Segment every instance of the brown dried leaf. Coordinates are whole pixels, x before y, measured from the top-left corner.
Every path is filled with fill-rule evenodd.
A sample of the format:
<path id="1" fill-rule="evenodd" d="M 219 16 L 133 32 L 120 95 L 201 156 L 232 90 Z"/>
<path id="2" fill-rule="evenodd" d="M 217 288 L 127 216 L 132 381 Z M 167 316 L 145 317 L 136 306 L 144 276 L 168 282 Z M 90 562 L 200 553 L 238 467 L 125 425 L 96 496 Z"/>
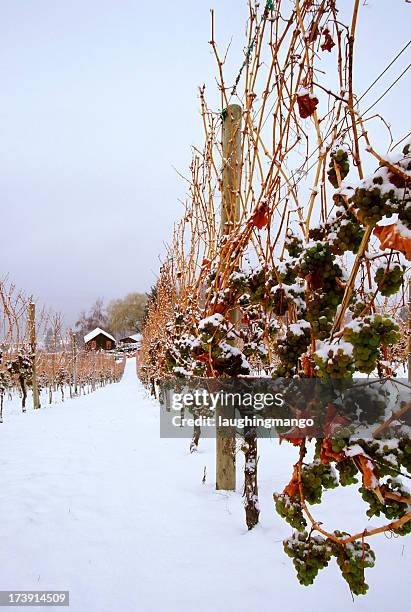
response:
<path id="1" fill-rule="evenodd" d="M 297 96 L 297 100 L 299 111 L 300 117 L 304 119 L 310 117 L 315 112 L 319 102 L 317 98 L 307 93 L 303 95 Z"/>
<path id="2" fill-rule="evenodd" d="M 324 41 L 321 45 L 321 50 L 331 52 L 332 48 L 336 45 L 335 44 L 331 36 L 329 29 L 325 29 L 323 32 L 324 37 Z"/>

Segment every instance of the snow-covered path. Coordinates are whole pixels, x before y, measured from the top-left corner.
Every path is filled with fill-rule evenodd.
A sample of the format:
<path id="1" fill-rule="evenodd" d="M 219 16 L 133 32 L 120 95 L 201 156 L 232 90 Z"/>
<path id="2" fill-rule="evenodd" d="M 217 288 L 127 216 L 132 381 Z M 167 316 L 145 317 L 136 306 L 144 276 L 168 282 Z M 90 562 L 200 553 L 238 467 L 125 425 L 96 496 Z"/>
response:
<path id="1" fill-rule="evenodd" d="M 199 454 L 189 455 L 187 440 L 165 440 L 159 438 L 158 405 L 148 397 L 136 377 L 134 360 L 129 359 L 122 382 L 64 404 L 24 415 L 12 415 L 0 428 L 0 590 L 70 590 L 70 609 L 77 612 L 243 612 L 269 611 L 284 608 L 291 612 L 303 610 L 405 610 L 409 589 L 410 547 L 405 538 L 388 541 L 384 536 L 372 539 L 377 555 L 377 566 L 367 574 L 371 594 L 352 603 L 351 597 L 334 564 L 321 573 L 312 588 L 300 587 L 296 581 L 291 561 L 283 552 L 281 540 L 291 531 L 273 511 L 272 492 L 281 489 L 287 481 L 295 449 L 267 440 L 261 441 L 260 481 L 262 513 L 260 526 L 248 534 L 244 526 L 241 495 L 214 491 L 214 473 L 213 440 L 202 441 Z M 348 510 L 329 491 L 323 513 L 348 530 L 360 527 L 355 511 L 363 507 L 349 491 L 345 491 Z M 205 466 L 207 471 L 207 483 L 201 484 Z M 397 577 L 394 592 L 388 585 Z"/>

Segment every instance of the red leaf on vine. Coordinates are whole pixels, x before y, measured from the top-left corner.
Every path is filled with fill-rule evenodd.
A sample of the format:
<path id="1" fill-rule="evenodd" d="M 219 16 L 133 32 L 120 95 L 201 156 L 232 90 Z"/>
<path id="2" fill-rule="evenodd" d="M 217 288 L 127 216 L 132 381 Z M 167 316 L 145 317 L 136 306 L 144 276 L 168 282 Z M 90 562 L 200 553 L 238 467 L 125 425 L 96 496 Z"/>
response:
<path id="1" fill-rule="evenodd" d="M 300 117 L 304 119 L 310 117 L 316 110 L 319 101 L 316 97 L 308 93 L 297 96 L 297 100 L 299 111 Z"/>
<path id="2" fill-rule="evenodd" d="M 202 269 L 207 271 L 209 270 L 211 265 L 211 261 L 209 259 L 205 258 L 204 258 L 202 262 L 201 267 Z"/>
<path id="3" fill-rule="evenodd" d="M 334 404 L 328 404 L 326 418 L 324 425 L 324 433 L 326 437 L 332 437 L 336 429 L 341 425 L 346 425 L 350 423 L 350 420 L 345 417 L 341 415 L 337 414 Z"/>
<path id="4" fill-rule="evenodd" d="M 263 202 L 258 208 L 252 216 L 252 222 L 254 226 L 261 230 L 266 227 L 269 221 L 269 213 L 267 203 Z"/>
<path id="5" fill-rule="evenodd" d="M 332 460 L 339 462 L 346 458 L 344 452 L 334 452 L 332 449 L 332 441 L 329 439 L 324 439 L 321 446 L 320 459 L 322 464 L 328 464 Z"/>
<path id="6" fill-rule="evenodd" d="M 207 353 L 203 353 L 199 355 L 196 355 L 196 360 L 202 363 L 207 363 L 209 360 L 209 356 Z"/>
<path id="7" fill-rule="evenodd" d="M 372 490 L 376 490 L 379 486 L 379 482 L 377 474 L 375 472 L 374 466 L 371 460 L 367 457 L 363 455 L 357 455 L 358 459 L 363 476 L 363 483 L 366 488 Z"/>
<path id="8" fill-rule="evenodd" d="M 305 375 L 305 376 L 309 377 L 313 376 L 313 366 L 310 357 L 306 354 L 301 357 L 301 363 L 302 369 Z"/>
<path id="9" fill-rule="evenodd" d="M 322 285 L 323 282 L 320 270 L 317 270 L 312 273 L 306 275 L 305 279 L 312 289 L 319 289 Z"/>
<path id="10" fill-rule="evenodd" d="M 279 436 L 280 444 L 284 439 L 295 446 L 300 446 L 303 441 L 310 439 L 317 436 L 319 432 L 317 427 L 313 425 L 302 428 L 298 427 L 297 426 L 293 427 L 284 434 Z M 300 418 L 313 418 L 309 411 L 305 411 L 300 413 Z"/>
<path id="11" fill-rule="evenodd" d="M 284 494 L 290 496 L 288 497 L 292 497 L 294 496 L 298 493 L 299 489 L 298 474 L 297 466 L 294 467 L 294 468 L 292 477 L 290 481 L 286 486 L 283 491 Z"/>
<path id="12" fill-rule="evenodd" d="M 324 41 L 321 45 L 321 50 L 331 52 L 332 48 L 336 45 L 335 44 L 331 36 L 331 34 L 328 28 L 327 28 L 323 30 L 324 37 Z"/>
<path id="13" fill-rule="evenodd" d="M 303 441 L 304 443 L 305 439 L 305 438 L 290 437 L 290 435 L 289 434 L 279 435 L 279 443 L 281 444 L 283 440 L 285 440 L 290 443 L 294 446 L 300 446 Z"/>
<path id="14" fill-rule="evenodd" d="M 411 261 L 411 237 L 405 236 L 401 234 L 396 223 L 386 226 L 376 226 L 374 230 L 374 235 L 376 235 L 380 241 L 380 246 L 381 250 L 389 249 L 393 249 L 403 253 L 407 260 Z"/>
<path id="15" fill-rule="evenodd" d="M 229 304 L 225 302 L 220 302 L 216 304 L 214 308 L 214 313 L 223 314 L 225 314 L 229 306 Z"/>

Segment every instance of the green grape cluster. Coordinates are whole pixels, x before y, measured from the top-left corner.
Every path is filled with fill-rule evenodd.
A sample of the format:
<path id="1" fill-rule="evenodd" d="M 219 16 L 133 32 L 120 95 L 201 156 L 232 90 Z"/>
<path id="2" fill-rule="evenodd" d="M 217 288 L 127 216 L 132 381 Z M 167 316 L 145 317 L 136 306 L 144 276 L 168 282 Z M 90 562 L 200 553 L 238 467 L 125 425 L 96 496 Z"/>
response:
<path id="1" fill-rule="evenodd" d="M 355 220 L 351 220 L 345 219 L 340 223 L 339 227 L 335 229 L 336 236 L 331 243 L 331 252 L 337 255 L 343 255 L 346 251 L 350 251 L 354 253 L 357 253 L 365 232 L 364 227 Z"/>
<path id="2" fill-rule="evenodd" d="M 378 467 L 379 477 L 387 476 L 391 476 L 395 477 L 399 474 L 400 468 L 399 453 L 398 446 L 394 447 L 390 444 L 388 444 L 383 440 L 376 440 L 372 441 L 368 440 L 361 440 L 360 444 L 364 451 L 367 455 L 373 457 L 374 460 Z M 396 444 L 398 444 L 399 440 L 395 440 Z M 386 402 L 384 402 L 384 407 L 386 406 Z"/>
<path id="3" fill-rule="evenodd" d="M 409 229 L 411 230 L 411 202 L 409 198 L 408 200 L 400 203 L 398 210 L 398 217 L 401 222 Z"/>
<path id="4" fill-rule="evenodd" d="M 331 447 L 333 452 L 338 453 L 342 451 L 346 448 L 347 444 L 347 440 L 343 438 L 336 438 L 331 440 Z"/>
<path id="5" fill-rule="evenodd" d="M 171 347 L 165 351 L 165 357 L 164 368 L 165 372 L 169 372 L 170 373 L 174 372 L 174 368 L 178 368 L 180 363 L 180 355 L 175 347 Z"/>
<path id="6" fill-rule="evenodd" d="M 399 328 L 390 318 L 378 315 L 372 317 L 366 316 L 355 326 L 348 325 L 343 332 L 344 339 L 354 345 L 353 353 L 356 369 L 361 372 L 369 374 L 375 369 L 379 355 L 379 349 L 381 345 L 389 345 L 397 343 L 400 339 Z"/>
<path id="7" fill-rule="evenodd" d="M 194 360 L 192 364 L 192 374 L 195 376 L 202 377 L 206 376 L 207 369 L 205 363 Z"/>
<path id="8" fill-rule="evenodd" d="M 192 359 L 197 360 L 195 365 L 197 369 L 201 371 L 201 367 L 198 358 L 206 353 L 210 353 L 213 362 L 213 366 L 218 374 L 224 374 L 230 376 L 235 376 L 249 373 L 249 365 L 246 360 L 244 354 L 238 349 L 228 343 L 237 337 L 233 332 L 229 331 L 229 323 L 222 315 L 217 313 L 200 321 L 198 328 L 198 334 L 197 338 L 184 338 L 175 340 L 174 345 L 171 351 L 179 350 L 187 344 L 187 350 L 190 354 Z"/>
<path id="9" fill-rule="evenodd" d="M 253 360 L 257 360 L 257 363 L 268 364 L 268 350 L 266 342 L 267 338 L 273 341 L 278 332 L 278 326 L 276 318 L 268 316 L 261 305 L 253 305 L 248 307 L 246 312 L 247 322 L 242 328 L 237 331 L 238 336 L 244 343 L 242 350 L 244 356 Z"/>
<path id="10" fill-rule="evenodd" d="M 277 353 L 281 361 L 282 369 L 277 369 L 277 376 L 292 374 L 297 367 L 299 358 L 306 350 L 311 341 L 311 337 L 309 328 L 304 327 L 296 333 L 291 329 L 288 330 L 284 338 L 278 338 L 276 344 Z"/>
<path id="11" fill-rule="evenodd" d="M 336 311 L 338 306 L 341 302 L 344 291 L 339 285 L 335 284 L 332 286 L 328 287 L 326 291 L 320 290 L 313 291 L 308 300 L 307 307 L 307 320 L 311 323 L 315 339 L 323 340 L 328 337 L 331 330 Z"/>
<path id="12" fill-rule="evenodd" d="M 20 352 L 19 352 L 16 358 L 10 360 L 6 362 L 6 368 L 9 374 L 22 376 L 26 378 L 30 378 L 32 373 L 32 367 L 33 365 L 31 357 Z"/>
<path id="13" fill-rule="evenodd" d="M 274 493 L 274 500 L 277 513 L 289 524 L 295 529 L 299 531 L 303 531 L 307 524 L 303 514 L 302 507 L 298 496 L 291 497 L 284 493 Z"/>
<path id="14" fill-rule="evenodd" d="M 330 347 L 326 356 L 320 355 L 314 353 L 313 357 L 316 364 L 316 370 L 318 378 L 350 378 L 354 372 L 354 361 L 351 355 L 346 353 L 343 348 L 339 348 L 337 344 L 335 347 Z"/>
<path id="15" fill-rule="evenodd" d="M 373 329 L 380 339 L 381 345 L 387 346 L 393 344 L 397 343 L 400 339 L 399 327 L 393 320 L 386 316 L 379 315 L 375 315 L 371 323 Z"/>
<path id="16" fill-rule="evenodd" d="M 278 324 L 276 318 L 269 318 L 263 315 L 261 308 L 257 309 L 255 306 L 255 310 L 251 309 L 247 310 L 247 315 L 249 322 L 247 330 L 244 336 L 244 340 L 254 342 L 260 341 L 263 337 L 265 338 L 274 339 L 278 333 Z"/>
<path id="17" fill-rule="evenodd" d="M 404 267 L 397 264 L 395 266 L 387 270 L 385 267 L 379 267 L 375 275 L 374 279 L 378 286 L 380 292 L 383 296 L 387 297 L 392 295 L 398 292 L 403 282 L 404 272 Z"/>
<path id="18" fill-rule="evenodd" d="M 242 353 L 248 358 L 257 357 L 259 361 L 263 364 L 269 364 L 268 353 L 267 345 L 263 342 L 259 342 L 251 341 L 243 345 Z"/>
<path id="19" fill-rule="evenodd" d="M 312 277 L 312 283 L 314 287 L 321 287 L 326 288 L 327 285 L 332 285 L 336 277 L 340 277 L 342 274 L 340 267 L 335 262 L 335 258 L 328 243 L 318 242 L 305 249 L 299 260 L 299 274 L 304 278 L 309 275 Z"/>
<path id="20" fill-rule="evenodd" d="M 293 559 L 293 563 L 297 573 L 297 577 L 300 583 L 305 586 L 312 585 L 319 571 L 327 566 L 333 555 L 333 549 L 331 543 L 320 536 L 309 535 L 306 531 L 300 533 L 295 533 L 283 542 L 284 549 L 287 555 Z"/>
<path id="21" fill-rule="evenodd" d="M 336 164 L 338 167 L 341 180 L 342 180 L 348 175 L 350 167 L 348 159 L 348 153 L 342 149 L 339 149 L 331 154 L 330 158 L 329 169 L 327 173 L 328 178 L 333 187 L 337 189 L 339 185 L 338 179 L 335 167 Z"/>
<path id="22" fill-rule="evenodd" d="M 389 399 L 389 392 L 387 388 L 383 386 L 370 385 L 361 388 L 361 393 L 358 392 L 358 388 L 355 384 L 351 389 L 347 388 L 344 391 L 344 413 L 350 415 L 355 421 L 370 425 L 377 423 L 384 415 Z M 366 443 L 361 440 L 359 443 L 364 449 L 368 449 Z"/>
<path id="23" fill-rule="evenodd" d="M 236 298 L 240 306 L 247 307 L 247 316 L 249 319 L 249 305 L 262 306 L 265 312 L 272 311 L 278 316 L 284 316 L 287 310 L 289 302 L 294 300 L 287 295 L 285 289 L 278 285 L 294 285 L 297 277 L 297 273 L 292 263 L 288 262 L 282 266 L 281 271 L 267 270 L 263 268 L 257 268 L 247 275 L 243 273 L 236 272 L 231 275 L 229 288 L 231 299 Z"/>
<path id="24" fill-rule="evenodd" d="M 251 303 L 257 304 L 262 304 L 266 303 L 269 295 L 269 280 L 267 272 L 264 268 L 260 268 L 253 271 L 248 277 L 247 281 L 248 287 L 248 291 L 250 295 L 250 299 Z"/>
<path id="25" fill-rule="evenodd" d="M 326 240 L 330 246 L 331 253 L 335 255 L 343 255 L 346 251 L 357 252 L 362 240 L 365 231 L 363 227 L 355 218 L 351 213 L 345 211 L 337 211 L 335 220 L 330 223 L 326 223 L 315 228 L 310 229 L 309 234 L 309 238 L 314 241 L 319 241 Z"/>
<path id="26" fill-rule="evenodd" d="M 341 438 L 337 438 L 331 439 L 331 447 L 333 452 L 338 453 L 344 450 L 348 443 L 347 439 Z M 322 439 L 318 439 L 316 440 L 314 457 L 319 460 L 321 456 L 322 444 Z"/>
<path id="27" fill-rule="evenodd" d="M 411 440 L 408 436 L 404 436 L 399 440 L 398 449 L 398 458 L 400 463 L 407 471 L 411 472 Z"/>
<path id="28" fill-rule="evenodd" d="M 339 473 L 339 481 L 342 486 L 347 486 L 358 483 L 356 476 L 358 472 L 358 469 L 354 462 L 350 457 L 341 461 L 337 462 L 335 467 Z"/>
<path id="29" fill-rule="evenodd" d="M 11 382 L 10 378 L 6 373 L 5 371 L 0 371 L 0 397 L 2 397 L 5 393 L 11 386 Z M 1 359 L 0 357 L 0 361 L 1 363 Z"/>
<path id="30" fill-rule="evenodd" d="M 366 308 L 373 300 L 374 295 L 371 293 L 358 294 L 354 292 L 353 293 L 350 303 L 349 311 L 351 314 L 353 319 L 370 313 L 370 308 Z"/>
<path id="31" fill-rule="evenodd" d="M 302 473 L 302 481 L 304 496 L 307 502 L 311 504 L 317 504 L 321 502 L 323 489 L 332 489 L 338 487 L 338 480 L 332 466 L 329 464 L 322 464 L 320 461 L 316 460 L 308 465 L 303 466 Z"/>
<path id="32" fill-rule="evenodd" d="M 359 490 L 363 499 L 369 506 L 366 514 L 370 517 L 383 515 L 390 520 L 394 520 L 402 517 L 407 512 L 408 504 L 386 497 L 383 504 L 380 500 L 374 493 L 362 485 Z M 386 484 L 382 485 L 381 488 L 384 492 L 389 492 L 404 497 L 409 498 L 409 493 L 404 489 L 399 481 L 395 479 L 389 478 Z"/>
<path id="33" fill-rule="evenodd" d="M 248 280 L 247 275 L 243 272 L 238 271 L 234 271 L 230 276 L 228 280 L 228 286 L 234 295 L 242 294 L 246 291 L 248 287 L 247 280 Z"/>
<path id="34" fill-rule="evenodd" d="M 238 298 L 238 303 L 241 307 L 245 308 L 249 306 L 250 306 L 250 295 L 247 293 L 242 293 Z"/>
<path id="35" fill-rule="evenodd" d="M 350 201 L 359 209 L 359 216 L 362 222 L 368 225 L 374 225 L 380 221 L 385 216 L 390 217 L 395 210 L 392 202 L 395 198 L 394 191 L 390 190 L 384 193 L 377 185 L 382 182 L 381 177 L 376 177 L 373 181 L 376 186 L 371 188 L 358 187 Z"/>
<path id="36" fill-rule="evenodd" d="M 303 243 L 301 239 L 291 233 L 288 233 L 285 240 L 285 247 L 291 257 L 296 258 L 300 255 L 303 250 Z"/>
<path id="37" fill-rule="evenodd" d="M 166 350 L 164 354 L 164 367 L 165 371 L 173 374 L 178 377 L 184 377 L 186 370 L 197 376 L 203 376 L 207 370 L 204 363 L 198 362 L 195 358 L 197 353 L 203 352 L 201 344 L 195 337 L 188 334 L 184 334 L 180 337 L 175 337 L 170 345 Z"/>
<path id="38" fill-rule="evenodd" d="M 408 535 L 411 533 L 411 521 L 408 521 L 393 531 L 401 536 Z"/>
<path id="39" fill-rule="evenodd" d="M 345 545 L 334 544 L 334 553 L 337 559 L 337 563 L 340 568 L 343 577 L 349 585 L 351 592 L 357 595 L 365 594 L 369 588 L 365 581 L 364 572 L 364 568 L 372 568 L 375 563 L 375 555 L 367 542 L 357 540 Z M 338 537 L 343 537 L 348 534 L 342 534 L 338 532 L 333 533 Z"/>
<path id="40" fill-rule="evenodd" d="M 17 356 L 10 360 L 6 361 L 5 366 L 7 371 L 11 377 L 16 376 L 22 389 L 25 385 L 32 386 L 33 366 L 33 355 L 28 355 L 20 351 Z"/>
<path id="41" fill-rule="evenodd" d="M 363 312 L 366 307 L 366 303 L 360 299 L 358 301 L 354 301 L 350 308 L 350 311 L 354 319 L 360 316 Z"/>
<path id="42" fill-rule="evenodd" d="M 341 269 L 335 262 L 335 257 L 330 248 L 330 244 L 318 242 L 314 245 L 308 247 L 300 258 L 299 269 L 300 276 L 305 277 L 309 276 L 311 285 L 313 289 L 307 305 L 307 319 L 312 325 L 314 336 L 318 339 L 325 339 L 329 334 L 338 304 L 341 302 L 344 291 L 337 282 L 337 278 L 341 277 L 342 273 Z"/>
<path id="43" fill-rule="evenodd" d="M 249 365 L 245 358 L 244 354 L 238 349 L 225 342 L 221 342 L 212 347 L 211 354 L 213 362 L 213 367 L 217 373 L 232 376 L 247 375 L 250 371 Z"/>
<path id="44" fill-rule="evenodd" d="M 169 324 L 169 328 L 168 331 L 171 332 L 175 330 L 176 333 L 180 333 L 183 332 L 186 326 L 187 322 L 187 318 L 186 313 L 182 312 L 178 310 L 179 311 L 176 311 L 174 316 L 174 320 L 172 324 Z"/>
<path id="45" fill-rule="evenodd" d="M 199 323 L 198 330 L 198 338 L 201 343 L 203 349 L 207 351 L 214 346 L 223 340 L 231 337 L 228 331 L 229 327 L 229 322 L 222 314 L 215 314 L 204 319 Z"/>
<path id="46" fill-rule="evenodd" d="M 279 378 L 288 377 L 294 373 L 295 373 L 294 369 L 286 364 L 279 364 L 274 371 L 273 374 L 274 377 Z"/>
<path id="47" fill-rule="evenodd" d="M 305 586 L 311 585 L 321 569 L 325 568 L 329 563 L 332 557 L 335 556 L 343 577 L 348 584 L 352 593 L 356 595 L 366 594 L 368 587 L 365 581 L 364 572 L 365 568 L 372 568 L 375 563 L 375 554 L 367 542 L 357 540 L 346 544 L 341 544 L 303 531 L 299 533 L 295 532 L 292 536 L 283 542 L 284 549 L 287 555 L 292 558 L 299 582 Z M 338 538 L 343 538 L 349 535 L 335 530 L 334 535 Z"/>
<path id="48" fill-rule="evenodd" d="M 279 273 L 279 279 L 283 284 L 290 285 L 294 284 L 296 280 L 297 276 L 297 274 L 294 266 L 287 262 L 283 267 Z"/>
<path id="49" fill-rule="evenodd" d="M 317 227 L 314 227 L 309 230 L 309 239 L 315 241 L 319 241 L 324 240 L 326 236 L 330 233 L 331 229 L 331 225 L 326 223 L 321 225 Z"/>
<path id="50" fill-rule="evenodd" d="M 273 288 L 278 285 L 280 281 L 277 277 L 274 271 L 261 267 L 255 269 L 248 274 L 238 273 L 233 274 L 230 280 L 230 288 L 232 292 L 231 299 L 236 298 L 242 306 L 247 306 L 250 304 L 263 306 L 265 311 L 271 310 L 273 306 L 272 301 L 271 292 Z"/>

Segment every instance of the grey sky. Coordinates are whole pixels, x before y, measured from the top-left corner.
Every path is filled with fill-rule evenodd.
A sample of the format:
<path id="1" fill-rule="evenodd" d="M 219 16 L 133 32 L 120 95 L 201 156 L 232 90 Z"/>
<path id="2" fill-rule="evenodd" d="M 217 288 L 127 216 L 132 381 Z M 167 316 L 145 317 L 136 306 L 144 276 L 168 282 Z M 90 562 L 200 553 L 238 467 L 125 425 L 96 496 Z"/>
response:
<path id="1" fill-rule="evenodd" d="M 221 47 L 234 35 L 232 51 L 233 65 L 241 64 L 246 0 L 182 0 L 155 3 L 125 0 L 0 0 L 0 208 L 1 214 L 0 275 L 8 273 L 18 286 L 36 295 L 42 303 L 65 313 L 70 323 L 82 307 L 88 307 L 98 295 L 107 300 L 135 291 L 146 291 L 153 284 L 164 242 L 169 240 L 173 223 L 179 216 L 186 186 L 171 166 L 184 170 L 190 160 L 190 146 L 202 138 L 196 87 L 205 81 L 212 88 L 214 65 L 209 46 L 210 28 L 209 9 L 214 5 Z M 409 38 L 411 6 L 403 0 L 370 0 L 361 8 L 358 33 L 356 80 L 357 91 L 363 91 Z M 409 131 L 410 71 L 396 88 L 377 107 L 392 124 L 395 139 Z M 366 108 L 403 69 L 411 59 L 411 46 L 364 102 Z M 383 151 L 387 143 L 382 131 L 376 130 Z M 351 0 L 340 1 L 340 5 L 351 6 Z"/>

